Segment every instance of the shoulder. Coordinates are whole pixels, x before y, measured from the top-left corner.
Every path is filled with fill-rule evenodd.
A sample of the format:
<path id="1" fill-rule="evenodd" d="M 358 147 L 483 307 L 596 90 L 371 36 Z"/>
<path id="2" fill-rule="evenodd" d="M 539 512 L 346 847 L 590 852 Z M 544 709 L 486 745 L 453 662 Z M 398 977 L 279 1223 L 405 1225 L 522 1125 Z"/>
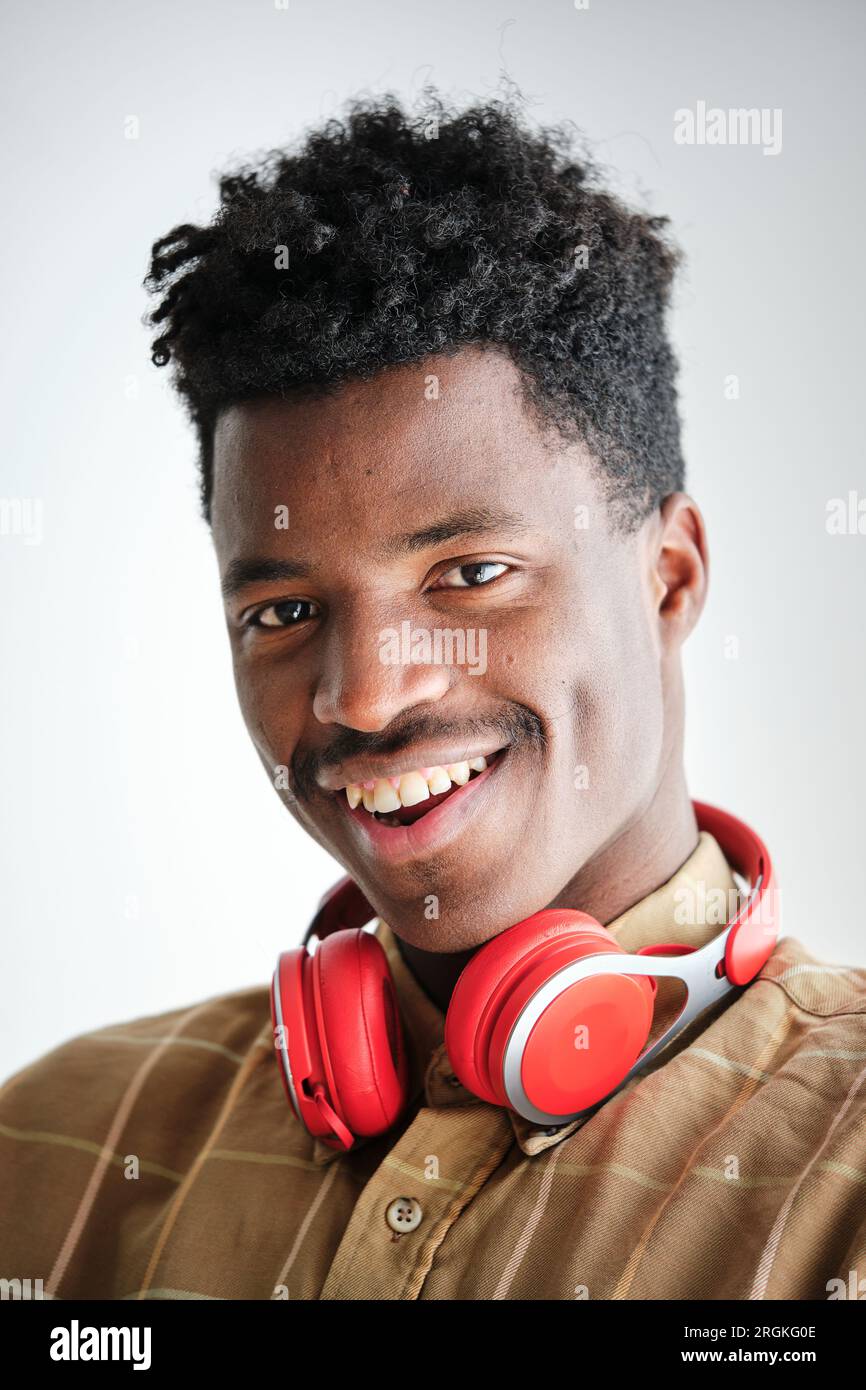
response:
<path id="1" fill-rule="evenodd" d="M 862 1026 L 858 1016 L 866 1015 L 866 968 L 826 961 L 817 957 L 795 937 L 783 937 L 757 977 L 758 981 L 770 983 L 779 988 L 798 1009 L 817 1018 L 826 1018 L 850 1016 L 855 1019 L 855 1026 Z"/>
<path id="2" fill-rule="evenodd" d="M 70 1130 L 80 1136 L 88 1119 L 97 1124 L 123 1104 L 131 1114 L 142 1095 L 170 1106 L 173 1097 L 211 1088 L 243 1065 L 252 1066 L 260 1051 L 267 1055 L 271 1047 L 268 987 L 258 986 L 161 1013 L 124 1021 L 74 1036 L 14 1073 L 0 1086 L 0 1140 L 17 1138 L 16 1132 L 46 1128 L 52 1132 Z"/>
<path id="3" fill-rule="evenodd" d="M 140 1275 L 140 1252 L 146 1245 L 153 1225 L 163 1220 L 187 1175 L 234 1098 L 241 1095 L 255 1115 L 262 1095 L 277 1095 L 276 1069 L 267 1065 L 271 1050 L 268 987 L 260 986 L 169 1011 L 118 1023 L 73 1037 L 14 1074 L 0 1090 L 0 1243 L 5 1275 L 44 1280 L 44 1297 L 54 1297 L 59 1283 L 83 1297 L 114 1297 Z"/>
<path id="4" fill-rule="evenodd" d="M 822 960 L 793 937 L 782 939 L 752 985 L 747 988 L 737 1018 L 740 1042 L 748 1046 L 758 1079 L 771 1084 L 775 1123 L 782 1123 L 789 1137 L 795 1134 L 817 1161 L 835 1163 L 838 1170 L 862 1174 L 866 1134 L 866 969 Z"/>

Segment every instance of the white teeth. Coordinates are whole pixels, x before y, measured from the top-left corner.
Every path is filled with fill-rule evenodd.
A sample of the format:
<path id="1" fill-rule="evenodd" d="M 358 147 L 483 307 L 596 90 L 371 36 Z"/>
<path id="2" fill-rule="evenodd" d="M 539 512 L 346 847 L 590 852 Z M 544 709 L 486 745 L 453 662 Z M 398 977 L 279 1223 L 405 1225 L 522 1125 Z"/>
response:
<path id="1" fill-rule="evenodd" d="M 427 780 L 430 794 L 436 796 L 451 789 L 452 780 L 444 768 L 440 767 L 435 767 L 430 770 Z"/>
<path id="2" fill-rule="evenodd" d="M 431 792 L 435 793 L 431 780 L 430 786 L 420 772 L 414 771 L 401 776 L 398 789 L 400 801 L 404 807 L 411 807 L 429 798 Z M 441 788 L 436 788 L 436 791 L 449 789 L 451 783 L 445 778 L 446 786 Z"/>
<path id="3" fill-rule="evenodd" d="M 371 789 L 352 782 L 344 788 L 349 807 L 354 810 L 361 802 L 367 811 L 388 815 L 402 807 L 410 807 L 449 791 L 452 785 L 463 786 L 470 780 L 471 772 L 483 772 L 489 764 L 484 756 L 442 767 L 438 766 L 419 771 L 410 771 L 397 777 L 376 779 Z"/>
<path id="4" fill-rule="evenodd" d="M 396 790 L 387 779 L 377 779 L 373 791 L 375 811 L 379 813 L 387 813 L 395 811 L 402 805 Z"/>

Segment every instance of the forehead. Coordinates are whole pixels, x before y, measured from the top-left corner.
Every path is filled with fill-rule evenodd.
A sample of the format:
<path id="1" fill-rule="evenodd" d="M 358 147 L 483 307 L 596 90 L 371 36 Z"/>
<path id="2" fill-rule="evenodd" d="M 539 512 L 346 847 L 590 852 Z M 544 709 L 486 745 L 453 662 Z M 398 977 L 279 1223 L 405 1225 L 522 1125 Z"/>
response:
<path id="1" fill-rule="evenodd" d="M 211 515 L 216 547 L 233 549 L 245 539 L 273 528 L 276 508 L 289 507 L 289 530 L 352 527 L 355 535 L 386 530 L 458 505 L 479 506 L 492 502 L 541 513 L 561 507 L 561 486 L 597 501 L 589 457 L 580 446 L 567 445 L 555 431 L 546 431 L 526 400 L 523 377 L 506 353 L 471 348 L 381 372 L 368 381 L 354 380 L 330 396 L 301 400 L 266 399 L 234 406 L 220 417 L 215 436 Z"/>

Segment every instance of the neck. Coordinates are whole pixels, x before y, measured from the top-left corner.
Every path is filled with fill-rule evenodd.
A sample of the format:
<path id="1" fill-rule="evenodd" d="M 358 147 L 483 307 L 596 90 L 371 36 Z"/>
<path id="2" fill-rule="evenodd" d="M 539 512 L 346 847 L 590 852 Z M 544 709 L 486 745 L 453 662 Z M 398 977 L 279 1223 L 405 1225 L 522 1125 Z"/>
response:
<path id="1" fill-rule="evenodd" d="M 651 803 L 575 874 L 549 904 L 539 905 L 584 911 L 606 926 L 673 876 L 697 846 L 698 828 L 682 770 L 674 782 L 665 781 L 658 789 Z M 445 1012 L 457 979 L 475 950 L 449 954 L 425 952 L 397 937 L 398 947 L 407 965 L 430 998 Z"/>

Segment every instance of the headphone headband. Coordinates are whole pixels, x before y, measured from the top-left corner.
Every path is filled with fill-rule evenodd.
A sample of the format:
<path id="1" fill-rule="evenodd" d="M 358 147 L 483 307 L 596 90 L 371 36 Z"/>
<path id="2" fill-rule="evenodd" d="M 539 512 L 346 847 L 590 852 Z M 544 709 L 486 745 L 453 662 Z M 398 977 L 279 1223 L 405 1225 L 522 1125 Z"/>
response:
<path id="1" fill-rule="evenodd" d="M 732 868 L 751 884 L 749 898 L 723 930 L 728 933 L 725 955 L 725 974 L 733 985 L 744 985 L 755 977 L 771 954 L 778 934 L 776 915 L 776 885 L 771 859 L 764 843 L 752 829 L 729 813 L 706 803 L 694 801 L 693 805 L 699 829 L 713 835 Z M 324 894 L 304 937 L 304 946 L 314 935 L 320 942 L 337 930 L 362 928 L 377 915 L 360 888 L 349 876 L 344 876 Z"/>
<path id="2" fill-rule="evenodd" d="M 751 890 L 748 898 L 729 924 L 725 958 L 725 974 L 734 985 L 745 985 L 756 976 L 772 952 L 778 935 L 778 923 L 776 919 L 776 883 L 771 859 L 765 844 L 752 829 L 729 813 L 696 800 L 693 804 L 700 829 L 714 836 L 732 868 L 750 882 Z"/>

